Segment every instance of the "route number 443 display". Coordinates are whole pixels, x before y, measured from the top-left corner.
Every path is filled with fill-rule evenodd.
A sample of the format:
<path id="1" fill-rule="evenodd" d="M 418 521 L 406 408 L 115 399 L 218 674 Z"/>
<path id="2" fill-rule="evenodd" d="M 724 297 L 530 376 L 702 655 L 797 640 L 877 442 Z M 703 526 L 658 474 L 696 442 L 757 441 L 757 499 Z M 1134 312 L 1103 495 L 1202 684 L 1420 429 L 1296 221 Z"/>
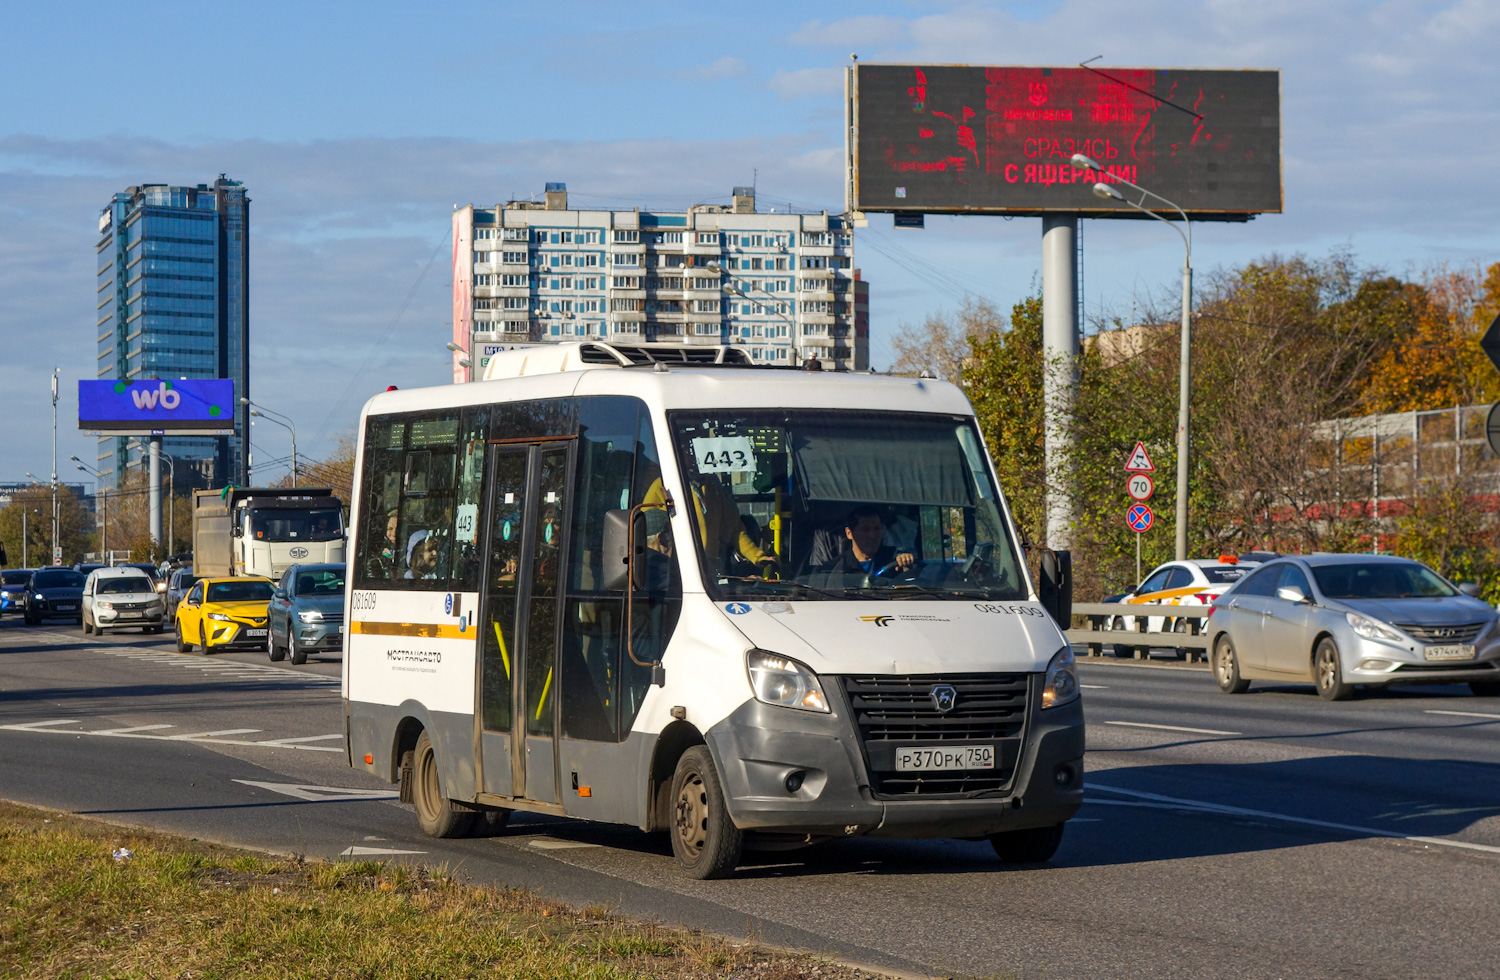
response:
<path id="1" fill-rule="evenodd" d="M 754 472 L 756 468 L 754 449 L 750 438 L 746 436 L 732 437 L 700 437 L 692 440 L 693 452 L 700 473 Z"/>

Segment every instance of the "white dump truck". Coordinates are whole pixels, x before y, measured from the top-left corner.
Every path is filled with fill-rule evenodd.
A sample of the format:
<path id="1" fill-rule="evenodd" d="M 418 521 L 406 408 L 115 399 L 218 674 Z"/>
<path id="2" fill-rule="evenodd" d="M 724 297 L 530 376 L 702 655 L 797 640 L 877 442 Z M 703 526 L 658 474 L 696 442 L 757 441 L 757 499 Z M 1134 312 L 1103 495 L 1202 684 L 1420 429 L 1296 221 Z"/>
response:
<path id="1" fill-rule="evenodd" d="M 257 575 L 275 579 L 291 564 L 345 562 L 345 528 L 342 503 L 329 488 L 247 488 L 231 487 L 219 490 L 198 490 L 194 492 L 193 531 L 194 548 L 193 569 L 200 576 Z"/>

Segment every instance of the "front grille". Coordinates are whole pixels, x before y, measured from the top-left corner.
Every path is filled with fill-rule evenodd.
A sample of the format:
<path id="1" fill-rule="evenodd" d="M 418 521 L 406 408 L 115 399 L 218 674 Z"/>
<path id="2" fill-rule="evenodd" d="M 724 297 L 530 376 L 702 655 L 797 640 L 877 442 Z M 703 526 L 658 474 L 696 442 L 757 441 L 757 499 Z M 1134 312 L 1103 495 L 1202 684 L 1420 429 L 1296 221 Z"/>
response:
<path id="1" fill-rule="evenodd" d="M 324 613 L 322 622 L 326 623 L 337 624 L 344 622 L 344 618 L 343 614 L 336 614 Z"/>
<path id="2" fill-rule="evenodd" d="M 1004 790 L 1011 782 L 1025 724 L 1029 689 L 1029 675 L 1019 673 L 928 675 L 846 676 L 841 679 L 864 750 L 873 792 L 877 797 L 897 798 L 977 795 Z M 894 750 L 897 746 L 965 743 L 980 742 L 995 745 L 996 755 L 994 770 L 940 770 L 919 773 L 895 771 Z M 956 695 L 950 711 L 939 711 L 931 692 L 942 686 L 952 687 Z"/>
<path id="3" fill-rule="evenodd" d="M 862 738 L 867 741 L 908 742 L 955 741 L 1018 737 L 1024 724 L 1028 687 L 1027 673 L 995 673 L 989 674 L 880 676 L 847 676 L 842 679 Z M 956 692 L 954 707 L 946 713 L 938 711 L 931 693 L 938 686 L 951 686 Z"/>
<path id="4" fill-rule="evenodd" d="M 1396 623 L 1397 627 L 1418 640 L 1431 643 L 1451 643 L 1460 644 L 1473 642 L 1488 624 L 1484 622 L 1440 626 L 1428 625 Z"/>
<path id="5" fill-rule="evenodd" d="M 1448 663 L 1410 664 L 1401 664 L 1392 673 L 1437 673 L 1461 671 L 1488 670 L 1494 669 L 1494 664 L 1490 662 L 1475 662 L 1471 660 Z"/>

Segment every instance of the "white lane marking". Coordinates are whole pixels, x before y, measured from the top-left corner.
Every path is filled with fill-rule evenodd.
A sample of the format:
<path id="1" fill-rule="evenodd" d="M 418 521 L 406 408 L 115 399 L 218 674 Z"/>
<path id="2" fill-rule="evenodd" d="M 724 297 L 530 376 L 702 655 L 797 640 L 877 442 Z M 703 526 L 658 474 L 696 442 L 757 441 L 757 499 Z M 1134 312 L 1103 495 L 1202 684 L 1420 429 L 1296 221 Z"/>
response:
<path id="1" fill-rule="evenodd" d="M 599 847 L 600 845 L 591 843 L 561 840 L 546 838 L 538 838 L 528 842 L 530 847 L 545 850 L 555 850 L 589 848 Z"/>
<path id="2" fill-rule="evenodd" d="M 24 731 L 44 731 L 46 726 L 77 724 L 81 723 L 81 719 L 58 719 L 32 722 L 8 726 L 4 728 Z"/>
<path id="3" fill-rule="evenodd" d="M 416 850 L 374 848 L 359 846 L 352 846 L 339 853 L 341 857 L 393 856 L 400 855 L 417 855 L 426 854 L 426 851 Z"/>
<path id="4" fill-rule="evenodd" d="M 333 801 L 376 800 L 394 799 L 400 797 L 397 790 L 366 789 L 302 784 L 254 781 L 234 778 L 234 782 L 263 789 L 301 800 L 321 802 Z"/>
<path id="5" fill-rule="evenodd" d="M 1108 689 L 1107 686 L 1103 685 L 1079 684 L 1080 688 L 1096 690 Z"/>
<path id="6" fill-rule="evenodd" d="M 170 736 L 171 740 L 185 740 L 215 738 L 219 736 L 249 734 L 261 731 L 257 729 L 228 729 Z"/>
<path id="7" fill-rule="evenodd" d="M 0 725 L 0 730 L 57 734 L 67 734 L 73 736 L 92 736 L 169 741 L 192 741 L 198 744 L 223 745 L 343 753 L 345 748 L 304 744 L 281 744 L 276 741 L 253 741 L 223 738 L 206 738 L 198 736 L 170 736 L 140 731 L 135 732 L 116 730 L 68 730 L 46 727 L 34 727 L 39 724 L 55 725 L 76 723 L 77 719 L 62 721 L 8 725 Z M 206 736 L 213 733 L 200 733 Z"/>
<path id="8" fill-rule="evenodd" d="M 89 734 L 100 735 L 122 735 L 142 731 L 158 730 L 176 727 L 169 724 L 154 724 L 90 732 Z"/>
<path id="9" fill-rule="evenodd" d="M 1130 790 L 1088 782 L 1087 790 L 1099 790 L 1150 801 L 1159 806 L 1166 805 L 1225 815 L 1254 817 L 1384 838 L 1404 840 L 1442 846 L 1500 854 L 1500 847 L 1453 840 L 1447 838 L 1412 835 L 1394 831 L 1332 822 L 1202 801 L 1178 798 L 1146 792 Z M 1120 801 L 1094 800 L 1089 802 L 1119 805 L 1151 806 L 1152 803 L 1125 804 Z"/>
<path id="10" fill-rule="evenodd" d="M 1473 712 L 1454 711 L 1433 709 L 1428 709 L 1425 713 L 1441 715 L 1467 717 L 1483 718 L 1500 720 L 1500 714 L 1493 714 Z"/>
<path id="11" fill-rule="evenodd" d="M 1107 721 L 1103 724 L 1118 726 L 1179 732 L 1198 734 L 1228 736 L 1235 736 L 1243 733 L 1238 732 L 1214 730 L 1176 726 L 1146 723 L 1137 723 L 1121 721 Z"/>
<path id="12" fill-rule="evenodd" d="M 332 734 L 278 739 L 266 741 L 258 744 L 273 745 L 289 745 L 298 743 L 336 739 L 342 739 L 344 736 L 339 733 Z"/>

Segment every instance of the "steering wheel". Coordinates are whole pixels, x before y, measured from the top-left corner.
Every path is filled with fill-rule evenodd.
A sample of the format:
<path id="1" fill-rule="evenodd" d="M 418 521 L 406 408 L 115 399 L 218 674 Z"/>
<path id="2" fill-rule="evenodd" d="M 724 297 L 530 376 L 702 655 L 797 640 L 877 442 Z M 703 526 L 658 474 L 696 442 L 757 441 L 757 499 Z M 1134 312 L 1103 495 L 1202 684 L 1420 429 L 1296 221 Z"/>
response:
<path id="1" fill-rule="evenodd" d="M 926 563 L 923 559 L 915 559 L 912 564 L 905 569 L 900 569 L 898 561 L 894 560 L 873 573 L 872 578 L 888 577 L 893 578 L 903 576 L 914 577 Z M 899 572 L 900 576 L 892 574 Z"/>

